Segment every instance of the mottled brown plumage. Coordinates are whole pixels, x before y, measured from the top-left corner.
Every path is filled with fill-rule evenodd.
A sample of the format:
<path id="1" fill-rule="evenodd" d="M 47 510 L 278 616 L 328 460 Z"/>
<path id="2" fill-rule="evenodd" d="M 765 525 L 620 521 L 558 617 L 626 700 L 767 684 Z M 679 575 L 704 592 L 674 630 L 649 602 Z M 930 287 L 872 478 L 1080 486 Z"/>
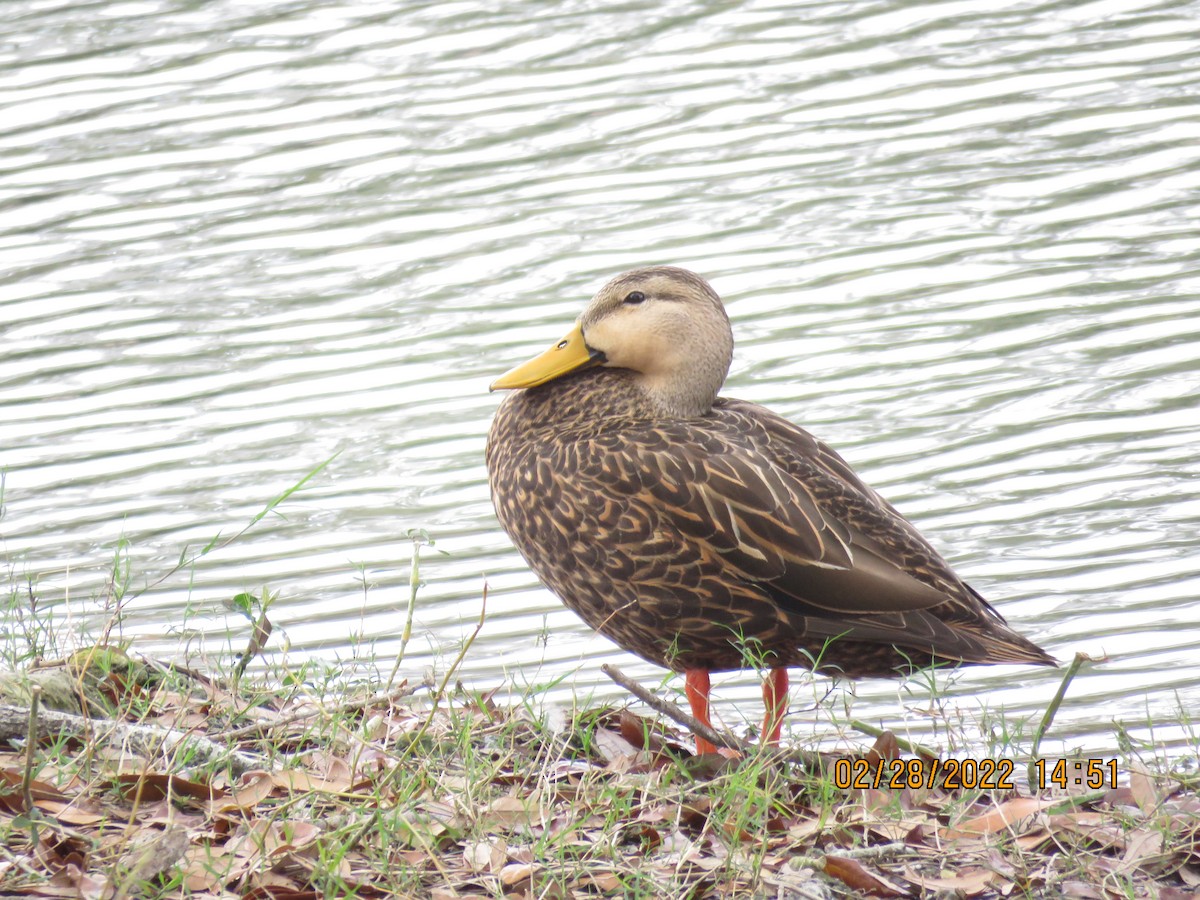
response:
<path id="1" fill-rule="evenodd" d="M 704 280 L 686 270 L 658 267 L 627 272 L 600 289 L 567 340 L 498 381 L 494 387 L 526 387 L 507 396 L 493 419 L 486 452 L 493 501 L 502 526 L 542 581 L 593 628 L 650 662 L 678 671 L 800 666 L 849 677 L 888 676 L 936 663 L 1054 663 L 1049 655 L 1010 629 L 990 605 L 960 578 L 907 520 L 862 481 L 837 453 L 791 422 L 756 404 L 717 396 L 732 357 L 732 334 L 720 300 Z"/>

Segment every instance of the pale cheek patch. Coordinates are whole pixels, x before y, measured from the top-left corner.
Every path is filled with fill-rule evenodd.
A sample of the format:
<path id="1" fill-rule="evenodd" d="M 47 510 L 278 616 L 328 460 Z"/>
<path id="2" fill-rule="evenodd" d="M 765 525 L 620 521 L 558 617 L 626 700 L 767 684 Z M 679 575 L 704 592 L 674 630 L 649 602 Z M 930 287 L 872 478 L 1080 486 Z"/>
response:
<path id="1" fill-rule="evenodd" d="M 645 321 L 648 317 L 627 314 L 606 317 L 589 328 L 585 336 L 587 343 L 592 347 L 604 353 L 611 367 L 626 368 L 645 373 L 661 368 L 664 361 L 674 355 L 669 338 L 662 334 L 654 321 Z"/>

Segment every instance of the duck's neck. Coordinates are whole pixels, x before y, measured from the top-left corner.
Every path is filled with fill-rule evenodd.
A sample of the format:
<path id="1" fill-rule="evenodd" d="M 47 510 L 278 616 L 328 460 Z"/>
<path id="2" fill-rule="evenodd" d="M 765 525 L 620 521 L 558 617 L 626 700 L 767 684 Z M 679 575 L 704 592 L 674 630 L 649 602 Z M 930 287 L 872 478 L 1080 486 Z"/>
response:
<path id="1" fill-rule="evenodd" d="M 639 373 L 631 373 L 633 386 L 657 414 L 656 418 L 681 419 L 703 416 L 711 410 L 721 385 L 719 380 L 715 386 L 710 383 L 711 379 L 670 377 L 666 378 L 657 378 Z"/>

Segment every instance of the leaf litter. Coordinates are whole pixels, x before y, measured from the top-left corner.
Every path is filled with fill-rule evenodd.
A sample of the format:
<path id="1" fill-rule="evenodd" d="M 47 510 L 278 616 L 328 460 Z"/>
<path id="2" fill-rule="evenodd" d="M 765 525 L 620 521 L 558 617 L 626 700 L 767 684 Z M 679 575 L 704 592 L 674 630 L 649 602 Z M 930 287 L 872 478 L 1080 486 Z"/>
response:
<path id="1" fill-rule="evenodd" d="M 502 710 L 491 697 L 459 690 L 431 701 L 345 688 L 342 698 L 320 691 L 235 688 L 177 678 L 169 685 L 141 689 L 125 715 L 96 723 L 91 741 L 44 736 L 30 751 L 0 753 L 0 820 L 5 836 L 0 881 L 3 895 L 57 898 L 556 897 L 958 897 L 1184 898 L 1200 889 L 1200 797 L 1195 780 L 1129 763 L 1118 787 L 1088 792 L 951 789 L 940 783 L 839 789 L 829 777 L 838 755 L 820 754 L 824 772 L 755 753 L 737 758 L 690 755 L 691 738 L 628 709 L 608 708 L 534 716 L 529 703 Z M 103 731 L 123 722 L 190 732 L 261 763 L 248 771 L 189 756 L 186 744 L 163 744 L 157 753 L 112 744 Z M 856 758 L 874 767 L 907 757 L 886 732 Z"/>

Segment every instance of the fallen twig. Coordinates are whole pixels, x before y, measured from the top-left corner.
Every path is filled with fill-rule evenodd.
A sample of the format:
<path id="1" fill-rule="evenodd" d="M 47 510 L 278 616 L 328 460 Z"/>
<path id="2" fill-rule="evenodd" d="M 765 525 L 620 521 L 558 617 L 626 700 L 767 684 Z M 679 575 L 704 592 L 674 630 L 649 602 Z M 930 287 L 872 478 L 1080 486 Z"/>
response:
<path id="1" fill-rule="evenodd" d="M 703 723 L 677 706 L 656 696 L 613 665 L 603 664 L 601 670 L 605 675 L 652 708 L 686 728 L 694 734 L 722 747 L 735 750 L 745 756 L 755 755 L 761 752 L 761 748 L 743 741 L 728 732 L 720 732 Z M 820 754 L 800 750 L 772 748 L 769 752 L 780 760 L 801 765 L 812 770 L 820 769 L 822 765 Z"/>
<path id="2" fill-rule="evenodd" d="M 37 739 L 54 735 L 84 736 L 150 756 L 163 752 L 186 748 L 194 764 L 227 764 L 235 776 L 257 769 L 271 768 L 270 764 L 257 756 L 232 749 L 226 745 L 186 731 L 147 725 L 129 724 L 107 719 L 90 718 L 70 713 L 43 709 L 38 712 L 36 735 Z M 31 717 L 29 708 L 0 704 L 0 740 L 26 737 Z"/>

